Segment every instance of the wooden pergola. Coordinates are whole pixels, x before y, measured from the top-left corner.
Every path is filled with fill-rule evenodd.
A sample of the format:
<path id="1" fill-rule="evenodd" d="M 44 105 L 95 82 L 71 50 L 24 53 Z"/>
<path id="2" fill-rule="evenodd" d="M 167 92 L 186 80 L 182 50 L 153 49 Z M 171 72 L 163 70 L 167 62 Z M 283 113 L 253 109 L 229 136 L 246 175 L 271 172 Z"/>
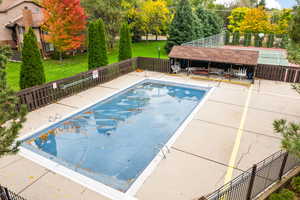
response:
<path id="1" fill-rule="evenodd" d="M 193 69 L 195 74 L 216 75 L 221 75 L 229 78 L 240 71 L 242 71 L 246 73 L 248 79 L 254 79 L 257 64 L 259 55 L 259 51 L 247 50 L 228 49 L 222 48 L 209 48 L 189 46 L 174 46 L 169 54 L 169 57 L 171 65 L 179 65 L 181 69 Z"/>

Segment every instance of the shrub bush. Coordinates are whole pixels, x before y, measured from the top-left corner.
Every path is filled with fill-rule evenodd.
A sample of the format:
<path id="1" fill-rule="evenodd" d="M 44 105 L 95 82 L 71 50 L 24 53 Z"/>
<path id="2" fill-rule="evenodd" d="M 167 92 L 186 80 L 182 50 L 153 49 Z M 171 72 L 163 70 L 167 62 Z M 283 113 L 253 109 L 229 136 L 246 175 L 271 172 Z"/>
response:
<path id="1" fill-rule="evenodd" d="M 120 61 L 132 58 L 132 47 L 131 36 L 129 28 L 127 23 L 125 23 L 121 28 L 120 32 L 119 49 L 119 61 Z"/>
<path id="2" fill-rule="evenodd" d="M 229 45 L 230 44 L 230 40 L 231 34 L 228 30 L 225 32 L 225 45 Z"/>
<path id="3" fill-rule="evenodd" d="M 270 34 L 268 35 L 267 46 L 268 48 L 272 48 L 274 45 L 274 41 L 275 37 L 274 34 Z"/>
<path id="4" fill-rule="evenodd" d="M 251 44 L 252 34 L 250 33 L 245 33 L 244 36 L 244 40 L 243 45 L 246 46 L 251 46 Z"/>
<path id="5" fill-rule="evenodd" d="M 300 45 L 296 44 L 295 44 L 291 42 L 288 46 L 288 58 L 290 62 L 300 64 Z"/>
<path id="6" fill-rule="evenodd" d="M 23 89 L 38 85 L 45 83 L 45 77 L 43 64 L 35 33 L 34 33 L 32 28 L 30 28 L 26 34 L 25 34 L 23 42 L 22 55 L 22 61 L 20 73 L 20 77 L 19 84 L 21 89 Z"/>
<path id="7" fill-rule="evenodd" d="M 291 184 L 292 188 L 295 192 L 300 193 L 300 176 L 296 177 L 294 177 L 291 182 Z"/>
<path id="8" fill-rule="evenodd" d="M 240 32 L 234 32 L 233 35 L 233 45 L 239 45 L 240 41 Z"/>
<path id="9" fill-rule="evenodd" d="M 275 193 L 271 195 L 268 199 L 271 200 L 294 200 L 295 196 L 295 193 L 287 189 L 282 189 L 279 193 Z"/>

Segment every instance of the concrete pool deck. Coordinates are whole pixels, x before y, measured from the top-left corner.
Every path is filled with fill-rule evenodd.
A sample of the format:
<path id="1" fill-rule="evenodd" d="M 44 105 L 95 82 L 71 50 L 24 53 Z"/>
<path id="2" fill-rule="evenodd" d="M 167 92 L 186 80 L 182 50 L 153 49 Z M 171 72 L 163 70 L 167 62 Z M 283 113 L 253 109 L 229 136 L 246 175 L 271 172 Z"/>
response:
<path id="1" fill-rule="evenodd" d="M 28 114 L 28 119 L 21 132 L 21 136 L 49 123 L 49 118 L 58 115 L 62 117 L 98 100 L 104 96 L 109 95 L 133 83 L 148 77 L 158 78 L 162 80 L 173 80 L 184 83 L 195 83 L 207 86 L 215 86 L 216 88 L 173 145 L 170 153 L 167 154 L 167 158 L 162 160 L 135 195 L 136 199 L 147 200 L 159 199 L 168 200 L 185 200 L 198 198 L 213 191 L 224 184 L 225 180 L 233 178 L 249 168 L 255 163 L 280 150 L 280 135 L 273 133 L 272 120 L 283 118 L 293 121 L 300 121 L 300 95 L 290 88 L 290 84 L 264 80 L 258 81 L 250 88 L 243 86 L 224 83 L 190 79 L 186 77 L 172 76 L 154 72 L 133 72 L 65 99 L 32 112 Z M 107 198 L 43 167 L 19 155 L 0 158 L 0 184 L 8 187 L 12 190 L 29 200 L 103 200 Z"/>

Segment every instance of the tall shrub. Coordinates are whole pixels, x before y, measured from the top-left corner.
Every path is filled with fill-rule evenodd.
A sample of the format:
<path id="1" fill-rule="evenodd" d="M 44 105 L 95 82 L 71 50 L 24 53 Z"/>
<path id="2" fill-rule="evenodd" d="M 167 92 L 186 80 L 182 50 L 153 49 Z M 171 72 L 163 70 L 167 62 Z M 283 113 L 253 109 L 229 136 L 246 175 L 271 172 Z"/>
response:
<path id="1" fill-rule="evenodd" d="M 244 34 L 244 43 L 243 41 L 244 46 L 251 46 L 252 34 L 247 32 Z"/>
<path id="2" fill-rule="evenodd" d="M 268 48 L 272 48 L 274 45 L 274 43 L 275 35 L 271 33 L 271 34 L 268 35 L 267 46 Z"/>
<path id="3" fill-rule="evenodd" d="M 230 31 L 226 30 L 225 35 L 225 45 L 229 45 L 230 43 L 230 39 L 231 35 Z"/>
<path id="4" fill-rule="evenodd" d="M 237 31 L 233 33 L 233 45 L 239 45 L 240 41 L 240 32 Z"/>
<path id="5" fill-rule="evenodd" d="M 131 58 L 132 58 L 132 52 L 131 35 L 127 23 L 126 23 L 122 25 L 120 32 L 119 50 L 119 61 L 125 60 Z"/>
<path id="6" fill-rule="evenodd" d="M 0 46 L 0 157 L 5 155 L 17 153 L 20 142 L 15 142 L 24 121 L 25 121 L 26 109 L 24 106 L 18 107 L 19 99 L 20 98 L 16 97 L 14 91 L 9 88 L 6 82 L 6 72 L 5 67 L 7 60 L 8 55 L 9 57 L 9 51 L 8 47 Z"/>
<path id="7" fill-rule="evenodd" d="M 197 18 L 193 13 L 189 0 L 180 0 L 180 1 L 177 5 L 174 17 L 169 27 L 168 37 L 167 42 L 165 48 L 168 53 L 172 48 L 172 47 L 176 45 L 180 45 L 186 42 L 189 42 L 196 39 L 203 37 L 203 33 L 201 30 L 202 28 Z"/>
<path id="8" fill-rule="evenodd" d="M 262 47 L 262 43 L 264 38 L 259 37 L 259 35 L 257 32 L 254 36 L 254 46 L 257 47 Z"/>
<path id="9" fill-rule="evenodd" d="M 195 10 L 196 15 L 200 21 L 199 22 L 201 25 L 202 23 L 203 31 L 203 37 L 208 37 L 214 35 L 215 35 L 221 32 L 223 27 L 223 23 L 222 19 L 214 13 L 210 11 L 203 9 L 202 6 L 200 6 Z"/>
<path id="10" fill-rule="evenodd" d="M 96 68 L 97 66 L 97 54 L 95 42 L 96 38 L 96 29 L 95 25 L 96 25 L 95 21 L 91 21 L 88 27 L 88 67 L 89 69 Z"/>
<path id="11" fill-rule="evenodd" d="M 20 80 L 19 84 L 21 89 L 23 89 L 38 85 L 45 83 L 45 77 L 43 64 L 41 56 L 36 37 L 32 29 L 33 28 L 30 28 L 24 37 L 22 52 L 22 61 L 20 75 Z"/>
<path id="12" fill-rule="evenodd" d="M 89 69 L 98 68 L 96 67 L 104 66 L 108 64 L 108 58 L 107 53 L 106 38 L 105 33 L 104 24 L 102 19 L 99 19 L 95 21 L 90 23 L 88 33 L 89 33 L 88 56 Z"/>
<path id="13" fill-rule="evenodd" d="M 298 7 L 296 9 L 295 14 L 293 18 L 290 30 L 289 35 L 293 43 L 295 43 L 300 44 L 300 5 L 298 5 Z"/>
<path id="14" fill-rule="evenodd" d="M 288 44 L 288 42 L 289 38 L 287 34 L 284 34 L 281 39 L 280 46 L 279 44 L 280 48 L 287 48 Z"/>

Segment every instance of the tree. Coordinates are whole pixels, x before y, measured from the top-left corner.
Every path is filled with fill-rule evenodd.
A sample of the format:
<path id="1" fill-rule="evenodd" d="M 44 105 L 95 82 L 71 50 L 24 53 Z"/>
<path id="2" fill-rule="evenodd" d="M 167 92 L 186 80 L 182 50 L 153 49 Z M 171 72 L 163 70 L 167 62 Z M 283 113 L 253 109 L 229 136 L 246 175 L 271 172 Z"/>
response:
<path id="1" fill-rule="evenodd" d="M 45 78 L 44 69 L 41 56 L 39 46 L 38 48 L 37 40 L 32 28 L 30 28 L 26 34 L 25 34 L 23 42 L 22 55 L 22 61 L 20 75 L 20 88 L 23 89 L 38 85 L 45 83 Z"/>
<path id="2" fill-rule="evenodd" d="M 206 37 L 207 37 L 218 34 L 219 33 L 222 31 L 223 25 L 222 19 L 221 19 L 214 13 L 210 11 L 206 10 L 205 11 L 202 7 L 198 7 L 195 12 L 197 16 L 200 21 L 199 23 L 201 23 L 203 28 L 203 36 Z"/>
<path id="3" fill-rule="evenodd" d="M 276 133 L 280 133 L 283 137 L 281 144 L 282 144 L 282 148 L 300 157 L 300 123 L 290 122 L 285 121 L 287 120 L 282 119 L 280 120 L 276 120 L 273 122 L 273 126 Z M 291 86 L 296 90 L 296 92 L 300 94 L 300 86 L 299 84 L 295 84 Z"/>
<path id="4" fill-rule="evenodd" d="M 202 27 L 200 23 L 199 25 L 199 21 L 193 12 L 191 6 L 189 2 L 189 0 L 180 0 L 180 1 L 177 6 L 176 9 L 175 15 L 169 27 L 168 39 L 165 47 L 168 53 L 170 51 L 172 47 L 176 45 L 180 45 L 186 42 L 189 42 L 196 39 L 201 38 L 203 37 Z"/>
<path id="5" fill-rule="evenodd" d="M 119 50 L 119 61 L 125 60 L 131 58 L 132 58 L 132 50 L 131 37 L 127 22 L 121 27 L 120 33 Z"/>
<path id="6" fill-rule="evenodd" d="M 45 37 L 46 40 L 54 45 L 55 49 L 60 53 L 60 61 L 62 58 L 62 53 L 66 51 L 78 49 L 84 42 L 85 38 L 84 32 L 86 28 L 86 16 L 83 9 L 80 4 L 80 0 L 43 0 L 42 2 L 44 18 L 44 24 L 43 28 L 49 33 Z"/>
<path id="7" fill-rule="evenodd" d="M 289 34 L 291 39 L 293 43 L 300 44 L 300 6 L 298 6 L 295 11 L 295 14 L 293 18 L 290 30 L 290 34 Z"/>
<path id="8" fill-rule="evenodd" d="M 143 1 L 140 11 L 141 20 L 142 24 L 142 29 L 147 36 L 149 34 L 147 33 L 152 33 L 156 35 L 156 40 L 158 35 L 166 31 L 169 23 L 170 16 L 170 12 L 167 6 L 167 3 L 163 0 L 155 0 L 157 1 L 151 0 L 146 0 L 144 3 Z"/>
<path id="9" fill-rule="evenodd" d="M 293 153 L 299 157 L 300 157 L 300 123 L 292 122 L 287 122 L 286 120 L 282 119 L 278 120 L 276 120 L 273 122 L 273 126 L 276 133 L 280 133 L 283 137 L 283 138 L 281 142 L 282 146 L 282 148 L 288 151 L 289 152 Z M 299 95 L 300 93 L 300 84 L 293 84 L 292 87 Z"/>
<path id="10" fill-rule="evenodd" d="M 19 109 L 18 105 L 19 99 L 16 97 L 14 92 L 8 86 L 6 82 L 6 73 L 5 66 L 7 62 L 7 57 L 10 55 L 8 47 L 0 46 L 0 157 L 6 155 L 13 154 L 17 153 L 20 142 L 15 142 L 23 123 L 25 122 L 26 108 L 22 105 Z"/>
<path id="11" fill-rule="evenodd" d="M 228 17 L 229 21 L 228 29 L 233 32 L 240 31 L 240 28 L 241 24 L 244 20 L 246 13 L 251 9 L 247 7 L 239 7 L 237 8 L 236 8 L 231 11 L 231 15 Z"/>
<path id="12" fill-rule="evenodd" d="M 120 27 L 121 23 L 124 19 L 124 13 L 123 0 L 82 0 L 82 4 L 87 12 L 89 16 L 90 19 L 97 19 L 101 18 L 104 22 L 106 26 L 108 43 L 110 48 L 112 49 L 114 47 L 115 41 L 119 32 Z"/>
<path id="13" fill-rule="evenodd" d="M 292 13 L 292 9 L 283 9 L 281 10 L 273 13 L 273 14 L 271 18 L 271 22 L 274 26 L 274 30 L 272 32 L 279 35 L 288 34 L 289 28 L 289 26 L 291 22 L 293 16 Z"/>
<path id="14" fill-rule="evenodd" d="M 267 13 L 266 10 L 261 7 L 257 7 L 259 8 L 253 8 L 248 10 L 245 15 L 243 20 L 240 24 L 240 28 L 239 28 L 241 32 L 261 33 L 268 33 L 275 29 L 274 28 L 272 24 L 270 22 L 270 17 Z"/>
<path id="15" fill-rule="evenodd" d="M 105 33 L 104 24 L 102 19 L 98 19 L 98 20 L 91 22 L 89 25 L 88 33 L 89 33 L 88 53 L 88 57 L 89 69 L 98 68 L 96 67 L 104 66 L 108 64 L 108 60 L 106 44 L 106 40 Z"/>
<path id="16" fill-rule="evenodd" d="M 266 6 L 266 1 L 264 0 L 260 0 L 258 4 L 258 7 L 262 7 L 265 8 Z"/>

